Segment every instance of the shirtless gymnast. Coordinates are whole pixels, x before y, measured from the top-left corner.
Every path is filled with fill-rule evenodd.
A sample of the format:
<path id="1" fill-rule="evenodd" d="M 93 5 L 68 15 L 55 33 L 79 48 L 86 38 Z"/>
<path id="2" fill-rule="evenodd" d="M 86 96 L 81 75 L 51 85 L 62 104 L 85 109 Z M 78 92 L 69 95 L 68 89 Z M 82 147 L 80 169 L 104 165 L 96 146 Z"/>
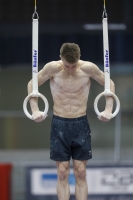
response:
<path id="1" fill-rule="evenodd" d="M 75 194 L 77 200 L 87 200 L 88 193 L 88 189 L 86 179 L 86 168 L 87 160 L 92 158 L 91 147 L 91 132 L 89 124 L 87 118 L 86 113 L 87 107 L 87 103 L 90 87 L 90 78 L 92 78 L 104 87 L 104 73 L 94 64 L 90 62 L 80 60 L 80 49 L 78 45 L 73 43 L 64 43 L 60 50 L 60 60 L 47 63 L 44 67 L 38 74 L 38 82 L 39 86 L 41 85 L 49 79 L 50 79 L 50 86 L 54 104 L 53 109 L 53 116 L 51 130 L 50 153 L 50 158 L 56 162 L 58 175 L 57 190 L 58 200 L 69 200 L 70 196 L 70 192 L 68 182 L 68 177 L 70 169 L 70 158 L 72 157 L 73 161 L 73 165 L 74 173 L 76 179 L 76 183 Z M 99 120 L 106 122 L 110 120 L 111 118 L 113 106 L 113 97 L 106 97 L 106 104 L 105 109 L 100 115 Z M 32 112 L 32 116 L 35 122 L 40 122 L 47 118 L 43 116 L 42 112 L 40 112 L 38 107 L 37 98 L 30 98 L 30 104 Z M 115 88 L 114 84 L 112 80 L 110 80 L 110 88 L 111 92 L 115 93 Z M 30 94 L 32 91 L 32 79 L 28 84 L 28 93 Z"/>

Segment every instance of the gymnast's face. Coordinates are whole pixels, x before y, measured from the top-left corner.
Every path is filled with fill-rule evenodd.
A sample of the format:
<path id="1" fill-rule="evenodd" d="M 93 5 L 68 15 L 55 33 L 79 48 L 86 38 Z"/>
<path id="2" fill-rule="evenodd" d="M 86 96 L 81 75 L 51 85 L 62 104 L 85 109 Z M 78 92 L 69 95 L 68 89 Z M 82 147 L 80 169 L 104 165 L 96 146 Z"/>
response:
<path id="1" fill-rule="evenodd" d="M 61 59 L 63 63 L 64 70 L 68 72 L 69 73 L 73 73 L 78 67 L 78 59 L 77 62 L 73 63 L 71 63 L 67 62 L 64 58 L 61 58 Z"/>

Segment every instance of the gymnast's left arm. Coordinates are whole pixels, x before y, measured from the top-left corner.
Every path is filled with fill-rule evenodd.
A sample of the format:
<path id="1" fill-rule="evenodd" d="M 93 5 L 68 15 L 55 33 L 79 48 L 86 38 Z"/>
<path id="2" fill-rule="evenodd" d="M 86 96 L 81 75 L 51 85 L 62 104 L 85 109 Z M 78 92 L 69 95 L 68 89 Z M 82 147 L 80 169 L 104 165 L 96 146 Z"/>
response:
<path id="1" fill-rule="evenodd" d="M 97 82 L 103 86 L 105 85 L 105 76 L 103 72 L 94 64 L 92 63 L 88 63 L 88 67 L 86 66 L 88 70 L 87 69 L 89 76 L 90 74 L 90 77 L 97 81 Z M 106 99 L 106 101 L 105 110 L 100 113 L 100 117 L 99 118 L 98 116 L 99 120 L 106 122 L 108 121 L 112 118 L 113 102 L 114 101 L 113 98 L 111 96 L 107 96 Z M 113 93 L 115 93 L 115 86 L 114 82 L 110 79 L 110 91 Z"/>

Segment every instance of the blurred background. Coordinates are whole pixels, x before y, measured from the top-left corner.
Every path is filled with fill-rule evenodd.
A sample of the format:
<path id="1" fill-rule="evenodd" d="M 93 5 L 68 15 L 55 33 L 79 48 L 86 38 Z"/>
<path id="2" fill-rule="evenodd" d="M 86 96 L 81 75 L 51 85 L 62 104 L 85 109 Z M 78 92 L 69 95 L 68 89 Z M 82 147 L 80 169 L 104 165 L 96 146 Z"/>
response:
<path id="1" fill-rule="evenodd" d="M 0 0 L 0 200 L 33 200 L 58 199 L 55 195 L 50 196 L 42 193 L 34 195 L 34 192 L 30 191 L 32 183 L 31 178 L 31 171 L 35 168 L 41 169 L 46 168 L 55 168 L 55 163 L 49 160 L 50 126 L 53 112 L 52 111 L 53 103 L 49 85 L 49 81 L 39 88 L 40 92 L 45 95 L 48 100 L 50 108 L 47 119 L 41 123 L 35 123 L 27 118 L 23 112 L 23 102 L 27 94 L 27 83 L 32 77 L 32 71 L 31 67 L 32 57 L 32 15 L 34 11 L 34 0 L 26 0 L 20 1 Z M 111 79 L 115 82 L 116 88 L 116 93 L 121 103 L 121 109 L 118 115 L 108 123 L 103 123 L 97 119 L 93 106 L 94 101 L 97 95 L 103 91 L 103 87 L 92 80 L 87 112 L 92 132 L 92 145 L 93 159 L 88 162 L 88 169 L 96 168 L 109 167 L 116 168 L 121 170 L 123 166 L 128 168 L 131 173 L 125 176 L 129 178 L 129 182 L 131 182 L 130 188 L 128 186 L 123 194 L 120 184 L 116 196 L 110 192 L 105 195 L 102 194 L 102 199 L 108 199 L 114 195 L 114 199 L 128 198 L 133 199 L 133 116 L 133 21 L 133 0 L 120 0 L 114 1 L 110 0 L 106 0 L 106 9 L 108 14 L 109 30 L 109 44 L 111 71 Z M 51 0 L 37 0 L 37 9 L 39 16 L 39 70 L 48 62 L 59 59 L 59 53 L 62 43 L 67 42 L 73 42 L 78 44 L 81 49 L 81 59 L 93 62 L 103 71 L 103 43 L 102 24 L 103 0 L 75 0 L 71 1 Z M 99 103 L 99 110 L 103 109 L 106 100 L 101 99 Z M 90 198 L 100 199 L 100 194 L 93 192 Z M 40 99 L 40 109 L 44 109 L 44 106 Z M 119 182 L 122 174 L 120 170 L 117 182 Z M 113 180 L 116 175 L 113 171 L 112 174 Z M 71 199 L 75 199 L 72 194 Z"/>

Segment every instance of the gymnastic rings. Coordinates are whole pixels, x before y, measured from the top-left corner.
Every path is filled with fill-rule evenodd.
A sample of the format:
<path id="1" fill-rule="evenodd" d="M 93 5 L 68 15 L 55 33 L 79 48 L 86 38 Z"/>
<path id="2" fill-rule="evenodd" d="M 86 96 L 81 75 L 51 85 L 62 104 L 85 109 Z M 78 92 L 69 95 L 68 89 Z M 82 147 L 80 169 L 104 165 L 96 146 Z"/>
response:
<path id="1" fill-rule="evenodd" d="M 116 102 L 116 108 L 114 112 L 113 114 L 112 112 L 112 118 L 113 118 L 118 114 L 120 107 L 120 102 L 118 98 L 115 94 L 110 91 L 109 92 L 105 91 L 101 93 L 100 93 L 96 98 L 94 102 L 94 109 L 97 115 L 100 117 L 100 113 L 98 109 L 98 102 L 101 97 L 103 96 L 107 97 L 105 96 L 109 96 L 113 97 Z"/>
<path id="2" fill-rule="evenodd" d="M 42 112 L 43 116 L 46 116 L 49 108 L 49 105 L 47 100 L 45 96 L 38 92 L 39 93 L 34 94 L 34 93 L 29 94 L 25 99 L 23 103 L 23 109 L 25 114 L 29 119 L 33 120 L 33 119 L 32 115 L 30 115 L 27 109 L 27 104 L 30 98 L 37 97 L 39 97 L 44 101 L 45 107 L 44 111 Z"/>
<path id="3" fill-rule="evenodd" d="M 104 51 L 104 66 L 105 82 L 105 90 L 97 96 L 94 102 L 94 109 L 97 115 L 100 117 L 101 114 L 100 113 L 98 109 L 98 103 L 99 99 L 103 96 L 110 96 L 114 98 L 116 102 L 116 109 L 114 113 L 112 114 L 112 118 L 116 116 L 119 111 L 120 107 L 120 102 L 118 98 L 115 94 L 111 92 L 110 87 L 110 72 L 109 55 L 109 50 L 108 33 L 108 23 L 107 14 L 105 6 L 105 0 L 104 0 L 104 4 L 103 17 L 103 43 L 104 49 L 103 47 Z"/>
<path id="4" fill-rule="evenodd" d="M 23 103 L 23 108 L 24 112 L 29 119 L 33 120 L 33 119 L 32 115 L 30 115 L 27 109 L 27 102 L 28 102 L 30 98 L 39 97 L 44 101 L 45 107 L 44 112 L 42 112 L 43 116 L 46 116 L 49 108 L 49 105 L 47 99 L 43 95 L 38 92 L 38 23 L 39 25 L 38 21 L 39 17 L 37 12 L 36 9 L 37 9 L 36 6 L 36 0 L 35 1 L 35 10 L 32 16 L 32 76 L 33 84 L 32 93 L 28 95 L 25 99 Z"/>

